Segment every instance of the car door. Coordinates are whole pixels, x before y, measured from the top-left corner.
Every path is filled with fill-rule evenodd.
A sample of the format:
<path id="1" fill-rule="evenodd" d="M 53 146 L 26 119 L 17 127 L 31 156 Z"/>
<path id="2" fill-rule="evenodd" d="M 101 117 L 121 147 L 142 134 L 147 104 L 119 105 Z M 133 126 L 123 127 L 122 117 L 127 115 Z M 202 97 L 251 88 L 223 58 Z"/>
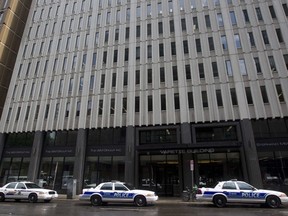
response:
<path id="1" fill-rule="evenodd" d="M 237 202 L 237 201 L 239 197 L 239 190 L 238 190 L 234 181 L 227 181 L 229 182 L 225 182 L 222 187 L 222 191 L 227 197 L 227 201 L 230 202 Z"/>
<path id="2" fill-rule="evenodd" d="M 6 200 L 7 199 L 14 199 L 15 197 L 16 191 L 17 193 L 16 188 L 17 182 L 11 182 L 13 183 L 9 183 L 4 190 Z"/>
<path id="3" fill-rule="evenodd" d="M 15 198 L 20 199 L 28 199 L 29 193 L 27 190 L 27 189 L 24 183 L 18 183 L 16 187 L 16 191 Z"/>
<path id="4" fill-rule="evenodd" d="M 237 184 L 239 188 L 241 196 L 242 203 L 243 202 L 248 203 L 259 203 L 263 201 L 263 197 L 261 197 L 261 194 L 257 192 L 257 190 L 252 186 L 244 182 L 237 182 Z"/>
<path id="5" fill-rule="evenodd" d="M 113 187 L 113 183 L 105 183 L 105 185 L 104 183 L 100 189 L 100 193 L 102 197 L 102 201 L 106 202 L 107 201 L 114 201 L 114 194 Z"/>
<path id="6" fill-rule="evenodd" d="M 114 185 L 114 196 L 118 198 L 120 200 L 124 202 L 128 202 L 133 201 L 133 195 L 134 194 L 130 193 L 129 189 L 122 184 L 116 183 Z"/>

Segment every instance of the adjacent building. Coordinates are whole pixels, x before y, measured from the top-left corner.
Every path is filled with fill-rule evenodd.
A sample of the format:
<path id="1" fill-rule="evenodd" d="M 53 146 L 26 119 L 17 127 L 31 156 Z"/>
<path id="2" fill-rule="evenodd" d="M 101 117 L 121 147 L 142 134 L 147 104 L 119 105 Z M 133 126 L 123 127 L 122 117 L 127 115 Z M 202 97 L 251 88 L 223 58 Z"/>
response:
<path id="1" fill-rule="evenodd" d="M 34 0 L 29 14 L 0 124 L 0 179 L 1 185 L 14 179 L 27 179 L 40 182 L 61 192 L 65 192 L 70 179 L 77 179 L 77 193 L 89 184 L 112 180 L 126 181 L 141 187 L 156 190 L 159 195 L 178 196 L 183 188 L 194 183 L 201 186 L 210 186 L 223 179 L 243 179 L 258 187 L 274 188 L 287 192 L 288 178 L 288 38 L 288 0 L 282 0 L 144 0 Z"/>
<path id="2" fill-rule="evenodd" d="M 21 40 L 22 35 L 24 30 L 25 24 L 29 11 L 31 0 L 2 0 L 0 3 L 0 118 L 2 113 L 5 101 L 6 96 L 16 59 L 17 54 Z"/>

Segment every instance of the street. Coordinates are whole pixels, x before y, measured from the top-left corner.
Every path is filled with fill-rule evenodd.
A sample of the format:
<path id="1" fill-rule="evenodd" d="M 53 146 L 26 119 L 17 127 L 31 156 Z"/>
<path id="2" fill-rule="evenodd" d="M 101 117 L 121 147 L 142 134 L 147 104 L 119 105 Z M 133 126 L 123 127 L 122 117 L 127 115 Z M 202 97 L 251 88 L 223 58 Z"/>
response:
<path id="1" fill-rule="evenodd" d="M 271 216 L 275 215 L 280 216 L 288 215 L 288 207 L 283 207 L 274 209 L 259 207 L 259 205 L 229 205 L 225 208 L 218 208 L 208 204 L 200 204 L 179 202 L 178 200 L 160 200 L 156 205 L 139 208 L 129 204 L 108 204 L 107 206 L 93 207 L 88 203 L 76 200 L 58 199 L 59 200 L 54 200 L 50 203 L 29 203 L 25 201 L 18 202 L 12 201 L 0 202 L 0 216 L 10 215 L 16 216 L 37 215 L 64 216 L 62 215 L 71 216 L 87 216 L 91 215 L 96 216 L 113 216 L 117 215 L 134 216 L 187 216 L 192 216 L 213 216 L 228 215 L 239 216 Z"/>

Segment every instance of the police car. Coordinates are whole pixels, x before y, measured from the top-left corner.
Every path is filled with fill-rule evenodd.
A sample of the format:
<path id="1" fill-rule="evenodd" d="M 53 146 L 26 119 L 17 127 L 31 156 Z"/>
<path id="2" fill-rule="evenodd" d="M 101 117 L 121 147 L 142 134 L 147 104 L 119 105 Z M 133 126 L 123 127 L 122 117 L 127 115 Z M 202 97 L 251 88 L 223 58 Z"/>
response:
<path id="1" fill-rule="evenodd" d="M 0 202 L 2 202 L 7 199 L 13 199 L 17 201 L 23 200 L 27 200 L 32 203 L 39 201 L 37 200 L 41 200 L 45 202 L 49 202 L 53 199 L 58 197 L 58 195 L 56 191 L 42 188 L 36 184 L 32 182 L 24 181 L 20 181 L 22 182 L 11 182 L 5 185 L 1 188 L 0 189 Z"/>
<path id="2" fill-rule="evenodd" d="M 196 195 L 196 200 L 201 201 L 207 201 L 212 202 L 218 207 L 225 207 L 227 203 L 242 203 L 261 204 L 265 204 L 272 208 L 276 208 L 283 204 L 288 204 L 288 199 L 286 194 L 281 192 L 261 189 L 257 189 L 245 182 L 241 181 L 233 180 L 228 181 L 224 181 L 220 182 L 213 188 L 199 188 Z"/>
<path id="3" fill-rule="evenodd" d="M 86 201 L 90 201 L 93 206 L 98 206 L 103 204 L 107 204 L 109 202 L 113 202 L 133 203 L 137 206 L 141 207 L 150 204 L 154 204 L 158 200 L 158 196 L 153 191 L 143 190 L 138 190 L 133 188 L 129 185 L 122 182 L 114 181 L 109 182 L 105 182 L 98 185 L 97 187 L 88 189 L 83 189 L 83 193 L 79 195 L 79 200 Z"/>

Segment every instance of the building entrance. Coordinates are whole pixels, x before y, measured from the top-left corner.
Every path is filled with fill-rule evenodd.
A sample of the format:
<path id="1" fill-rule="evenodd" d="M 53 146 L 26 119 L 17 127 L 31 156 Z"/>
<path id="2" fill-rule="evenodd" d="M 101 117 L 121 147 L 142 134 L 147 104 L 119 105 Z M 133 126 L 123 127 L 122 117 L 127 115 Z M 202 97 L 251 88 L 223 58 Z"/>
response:
<path id="1" fill-rule="evenodd" d="M 159 196 L 179 196 L 180 191 L 179 182 L 179 170 L 178 155 L 140 155 L 139 183 L 139 185 L 141 188 L 155 191 Z"/>

